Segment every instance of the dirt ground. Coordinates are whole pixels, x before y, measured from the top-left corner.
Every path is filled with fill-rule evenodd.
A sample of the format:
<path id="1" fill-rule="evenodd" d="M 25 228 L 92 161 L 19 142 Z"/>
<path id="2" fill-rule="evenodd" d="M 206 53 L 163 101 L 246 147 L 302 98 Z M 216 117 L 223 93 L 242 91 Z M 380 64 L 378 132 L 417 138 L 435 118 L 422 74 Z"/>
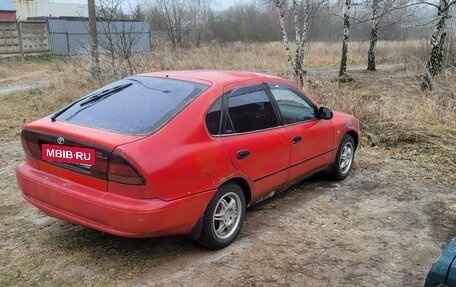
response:
<path id="1" fill-rule="evenodd" d="M 205 250 L 184 237 L 149 239 L 123 239 L 47 217 L 22 199 L 15 182 L 14 167 L 23 160 L 19 141 L 0 142 L 0 197 L 0 286 L 57 286 L 61 285 L 92 286 L 421 286 L 428 270 L 447 241 L 456 234 L 456 212 L 455 173 L 448 173 L 447 167 L 398 157 L 389 151 L 381 149 L 361 148 L 357 154 L 355 169 L 345 181 L 333 182 L 318 177 L 312 178 L 248 210 L 242 233 L 234 244 L 220 251 Z"/>
<path id="2" fill-rule="evenodd" d="M 24 159 L 18 136 L 13 138 L 1 136 L 0 148 L 0 286 L 396 286 L 422 286 L 427 272 L 445 244 L 456 234 L 456 178 L 455 169 L 442 163 L 415 156 L 416 150 L 398 150 L 364 146 L 358 150 L 354 169 L 346 180 L 339 182 L 328 181 L 320 177 L 313 177 L 248 210 L 244 226 L 238 239 L 226 249 L 210 252 L 182 236 L 153 239 L 125 239 L 109 235 L 48 217 L 22 199 L 16 183 L 14 168 Z"/>

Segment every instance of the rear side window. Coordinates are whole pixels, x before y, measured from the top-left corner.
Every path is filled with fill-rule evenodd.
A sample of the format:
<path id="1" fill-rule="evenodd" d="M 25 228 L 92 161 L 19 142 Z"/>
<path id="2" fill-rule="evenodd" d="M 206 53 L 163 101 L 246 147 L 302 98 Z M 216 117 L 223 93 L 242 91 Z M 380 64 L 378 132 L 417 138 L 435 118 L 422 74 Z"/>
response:
<path id="1" fill-rule="evenodd" d="M 228 114 L 225 127 L 225 133 L 241 133 L 265 129 L 277 126 L 278 124 L 277 118 L 272 105 L 264 89 L 259 89 L 261 90 L 248 91 L 244 93 L 236 93 L 231 95 L 228 99 Z"/>
<path id="2" fill-rule="evenodd" d="M 222 104 L 222 100 L 220 97 L 213 105 L 206 115 L 205 122 L 206 120 L 206 125 L 210 134 L 214 135 L 218 135 L 220 127 L 221 119 Z"/>
<path id="3" fill-rule="evenodd" d="M 187 105 L 205 90 L 207 86 L 201 84 L 166 78 L 160 78 L 141 76 L 129 77 L 106 86 L 90 94 L 81 101 L 76 103 L 58 116 L 57 119 L 98 129 L 106 130 L 124 134 L 137 135 L 144 135 L 153 133 L 169 121 Z M 102 92 L 122 85 L 126 87 L 116 92 L 92 101 L 87 101 L 90 97 L 98 95 Z"/>

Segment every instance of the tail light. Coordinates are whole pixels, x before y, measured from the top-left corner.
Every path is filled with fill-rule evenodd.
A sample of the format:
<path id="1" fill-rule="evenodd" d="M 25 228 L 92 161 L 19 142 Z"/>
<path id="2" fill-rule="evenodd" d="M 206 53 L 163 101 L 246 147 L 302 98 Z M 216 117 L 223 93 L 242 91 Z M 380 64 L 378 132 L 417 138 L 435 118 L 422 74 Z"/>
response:
<path id="1" fill-rule="evenodd" d="M 41 155 L 40 147 L 38 143 L 38 135 L 34 133 L 28 132 L 24 130 L 22 130 L 21 135 L 21 140 L 24 151 L 26 155 L 39 159 Z"/>
<path id="2" fill-rule="evenodd" d="M 26 162 L 32 166 L 37 169 L 39 169 L 38 162 L 37 164 L 36 157 L 32 151 L 32 147 L 28 141 L 28 139 L 26 131 L 22 130 L 21 135 L 21 143 L 25 154 L 25 158 Z"/>
<path id="3" fill-rule="evenodd" d="M 32 153 L 29 146 L 27 142 L 26 135 L 26 134 L 25 130 L 22 130 L 21 135 L 21 143 L 24 151 L 26 155 L 32 157 Z"/>
<path id="4" fill-rule="evenodd" d="M 110 156 L 109 160 L 107 174 L 107 180 L 130 185 L 144 185 L 145 183 L 144 177 L 135 169 L 131 163 L 130 163 L 120 155 L 114 152 Z"/>
<path id="5" fill-rule="evenodd" d="M 95 165 L 90 166 L 86 165 L 57 162 L 52 162 L 50 163 L 80 173 L 105 180 L 128 185 L 145 185 L 145 179 L 129 161 L 119 154 L 110 150 L 100 147 L 93 147 L 88 144 L 68 139 L 66 143 L 70 146 L 74 146 L 95 148 Z M 33 160 L 33 166 L 39 169 L 37 162 L 41 160 L 41 144 L 46 143 L 52 143 L 56 142 L 56 136 L 48 134 L 34 132 L 23 130 L 21 134 L 21 142 L 27 159 Z"/>

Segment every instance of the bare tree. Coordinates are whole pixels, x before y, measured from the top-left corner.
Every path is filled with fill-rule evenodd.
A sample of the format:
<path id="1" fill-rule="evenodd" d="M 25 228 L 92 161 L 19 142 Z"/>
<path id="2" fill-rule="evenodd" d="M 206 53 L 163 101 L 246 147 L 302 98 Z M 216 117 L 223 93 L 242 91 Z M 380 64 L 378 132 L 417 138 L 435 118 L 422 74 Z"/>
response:
<path id="1" fill-rule="evenodd" d="M 422 1 L 425 3 L 433 6 L 437 8 L 436 25 L 432 34 L 431 41 L 431 48 L 429 57 L 427 61 L 421 83 L 421 89 L 427 89 L 431 90 L 433 87 L 432 80 L 434 76 L 441 72 L 443 64 L 444 56 L 444 51 L 445 39 L 447 34 L 446 31 L 447 20 L 449 19 L 449 15 L 450 9 L 452 5 L 456 4 L 456 0 L 440 0 L 438 4 L 435 4 L 430 2 Z"/>
<path id="2" fill-rule="evenodd" d="M 96 11 L 95 4 L 94 0 L 88 0 L 89 27 L 89 31 L 91 38 L 90 46 L 91 56 L 91 73 L 94 79 L 98 79 L 101 73 L 100 69 L 100 65 L 98 49 L 98 37 L 97 32 L 96 15 Z"/>
<path id="3" fill-rule="evenodd" d="M 199 48 L 201 43 L 202 34 L 205 28 L 207 28 L 210 9 L 211 4 L 211 0 L 191 0 L 189 4 L 189 12 L 191 16 L 190 20 L 192 28 L 193 34 L 195 35 L 195 39 L 196 47 Z"/>
<path id="4" fill-rule="evenodd" d="M 111 66 L 113 69 L 116 65 L 116 55 L 115 42 L 114 44 L 115 39 L 111 36 L 113 32 L 112 29 L 112 23 L 116 18 L 121 16 L 119 12 L 122 4 L 122 0 L 98 0 L 99 8 L 99 14 L 107 23 L 107 25 L 103 25 L 102 28 L 105 35 L 107 35 L 106 42 L 101 42 L 101 45 L 104 50 L 109 52 L 110 56 Z"/>
<path id="5" fill-rule="evenodd" d="M 189 20 L 189 15 L 188 8 L 185 0 L 152 0 L 150 3 L 151 8 L 149 12 L 149 16 L 152 21 L 163 28 L 166 32 L 174 48 L 182 47 L 183 43 L 184 35 L 188 33 Z"/>
<path id="6" fill-rule="evenodd" d="M 277 17 L 277 9 L 271 0 L 264 0 L 261 6 L 253 3 L 239 3 L 232 6 L 225 10 L 219 11 L 210 10 L 208 17 L 207 27 L 201 37 L 206 41 L 215 40 L 220 43 L 236 41 L 250 42 L 279 41 L 282 39 L 279 22 L 279 17 Z"/>
<path id="7" fill-rule="evenodd" d="M 350 29 L 350 14 L 351 0 L 346 0 L 344 1 L 343 10 L 343 25 L 344 27 L 343 32 L 342 51 L 340 67 L 339 74 L 340 77 L 346 75 L 347 64 L 348 52 L 348 44 Z"/>
<path id="8" fill-rule="evenodd" d="M 145 12 L 142 6 L 138 3 L 137 3 L 132 12 L 132 19 L 134 20 L 145 21 L 146 15 L 145 17 Z"/>
<path id="9" fill-rule="evenodd" d="M 144 23 L 139 24 L 140 26 L 135 25 L 135 22 L 122 22 L 121 26 L 116 29 L 118 40 L 116 47 L 116 51 L 119 56 L 125 63 L 127 65 L 129 74 L 133 74 L 137 72 L 133 59 L 134 54 L 138 52 L 136 48 L 135 48 L 140 40 L 142 31 L 144 31 Z"/>
<path id="10" fill-rule="evenodd" d="M 101 48 L 101 52 L 104 56 L 108 55 L 110 67 L 106 72 L 115 77 L 120 76 L 124 76 L 128 74 L 132 74 L 136 72 L 136 68 L 133 62 L 133 56 L 138 50 L 137 45 L 143 35 L 146 26 L 144 22 L 132 21 L 127 18 L 131 17 L 122 11 L 122 7 L 129 3 L 128 0 L 97 0 L 98 6 L 98 13 L 100 21 L 99 26 L 100 33 L 98 43 Z M 136 8 L 130 7 L 133 16 L 138 13 L 142 12 L 139 5 Z"/>

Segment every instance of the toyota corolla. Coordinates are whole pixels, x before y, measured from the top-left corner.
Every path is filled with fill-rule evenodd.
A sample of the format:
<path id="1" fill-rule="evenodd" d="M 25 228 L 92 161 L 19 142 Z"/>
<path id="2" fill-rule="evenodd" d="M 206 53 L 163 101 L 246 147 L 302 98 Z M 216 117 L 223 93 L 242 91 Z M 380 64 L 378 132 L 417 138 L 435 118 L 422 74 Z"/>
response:
<path id="1" fill-rule="evenodd" d="M 25 199 L 48 215 L 115 235 L 135 238 L 187 234 L 209 248 L 222 248 L 233 242 L 241 230 L 247 207 L 319 171 L 325 171 L 338 181 L 347 177 L 353 165 L 355 152 L 360 139 L 359 122 L 355 117 L 320 106 L 294 84 L 282 78 L 258 73 L 212 70 L 151 72 L 129 77 L 96 90 L 47 117 L 25 125 L 20 137 L 25 154 L 25 162 L 19 165 L 16 172 L 19 186 Z"/>

